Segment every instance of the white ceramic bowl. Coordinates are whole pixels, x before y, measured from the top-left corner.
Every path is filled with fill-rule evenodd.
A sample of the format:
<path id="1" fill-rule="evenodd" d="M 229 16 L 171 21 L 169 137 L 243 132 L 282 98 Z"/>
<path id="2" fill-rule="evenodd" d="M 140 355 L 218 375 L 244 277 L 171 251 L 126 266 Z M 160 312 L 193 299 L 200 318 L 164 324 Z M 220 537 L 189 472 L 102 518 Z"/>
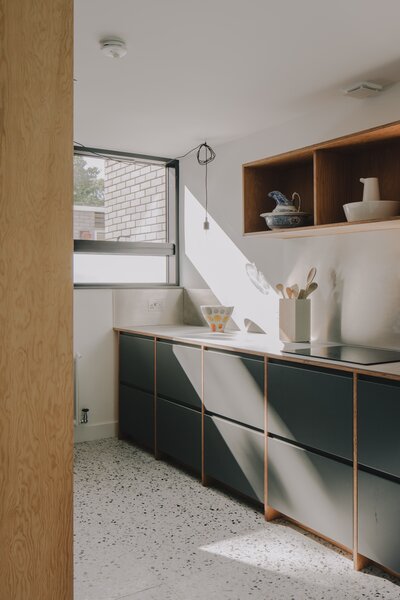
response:
<path id="1" fill-rule="evenodd" d="M 212 332 L 216 332 L 223 333 L 227 324 L 232 313 L 234 308 L 233 306 L 213 305 L 203 305 L 200 307 L 204 318 L 209 326 Z"/>
<path id="2" fill-rule="evenodd" d="M 358 221 L 389 218 L 400 214 L 400 201 L 378 200 L 380 201 L 367 201 L 355 202 L 343 205 L 343 208 L 348 222 Z"/>

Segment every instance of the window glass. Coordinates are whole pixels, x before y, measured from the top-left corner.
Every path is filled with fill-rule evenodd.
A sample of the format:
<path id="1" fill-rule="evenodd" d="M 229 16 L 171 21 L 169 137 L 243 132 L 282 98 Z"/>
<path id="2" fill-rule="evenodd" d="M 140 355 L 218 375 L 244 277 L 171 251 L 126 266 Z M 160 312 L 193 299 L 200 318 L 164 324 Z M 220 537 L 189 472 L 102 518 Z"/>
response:
<path id="1" fill-rule="evenodd" d="M 74 254 L 74 282 L 77 284 L 114 284 L 157 283 L 163 284 L 167 283 L 167 258 L 164 256 L 152 256 L 89 254 Z"/>
<path id="2" fill-rule="evenodd" d="M 167 213 L 166 168 L 164 164 L 151 164 L 135 161 L 125 161 L 120 159 L 104 158 L 77 154 L 74 158 L 74 240 L 93 240 L 143 242 L 167 242 Z"/>

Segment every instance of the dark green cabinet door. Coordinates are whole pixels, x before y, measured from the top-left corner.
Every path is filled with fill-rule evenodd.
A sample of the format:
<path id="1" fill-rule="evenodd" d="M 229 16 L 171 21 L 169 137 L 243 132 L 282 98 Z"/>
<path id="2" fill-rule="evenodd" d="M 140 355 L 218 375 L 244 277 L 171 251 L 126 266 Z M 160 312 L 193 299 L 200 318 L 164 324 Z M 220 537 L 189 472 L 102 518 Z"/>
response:
<path id="1" fill-rule="evenodd" d="M 126 436 L 150 448 L 154 448 L 154 396 L 143 391 L 126 386 L 120 384 L 119 391 L 119 432 L 122 437 Z"/>
<path id="2" fill-rule="evenodd" d="M 358 453 L 359 463 L 363 465 L 400 478 L 400 383 L 379 380 L 375 381 L 360 379 L 358 385 L 358 436 L 359 440 Z"/>
<path id="3" fill-rule="evenodd" d="M 359 470 L 359 553 L 400 574 L 400 482 L 393 481 Z"/>
<path id="4" fill-rule="evenodd" d="M 168 399 L 187 405 L 194 408 L 201 409 L 201 350 L 198 348 L 165 342 L 157 341 L 157 394 L 162 397 Z"/>
<path id="5" fill-rule="evenodd" d="M 262 503 L 264 502 L 264 434 L 214 416 L 205 415 L 205 473 L 235 490 L 249 497 Z"/>
<path id="6" fill-rule="evenodd" d="M 206 410 L 211 413 L 234 420 L 245 425 L 264 430 L 264 363 L 262 359 L 246 357 L 239 355 L 209 351 L 204 352 L 204 401 Z"/>
<path id="7" fill-rule="evenodd" d="M 269 432 L 289 440 L 338 456 L 351 460 L 353 451 L 353 383 L 351 375 L 315 369 L 299 367 L 284 364 L 268 363 L 268 386 L 267 394 L 268 402 L 268 428 Z"/>
<path id="8" fill-rule="evenodd" d="M 352 523 L 353 501 L 353 471 L 352 467 L 332 459 L 324 457 L 276 439 L 268 438 L 268 505 L 308 527 L 351 549 L 353 544 L 353 527 Z"/>
<path id="9" fill-rule="evenodd" d="M 157 449 L 165 453 L 183 464 L 193 468 L 199 473 L 201 470 L 201 413 L 166 400 L 159 398 L 157 400 Z"/>
<path id="10" fill-rule="evenodd" d="M 119 363 L 119 380 L 122 384 L 132 386 L 150 392 L 154 392 L 154 341 L 150 338 L 148 339 L 126 334 L 120 334 Z"/>

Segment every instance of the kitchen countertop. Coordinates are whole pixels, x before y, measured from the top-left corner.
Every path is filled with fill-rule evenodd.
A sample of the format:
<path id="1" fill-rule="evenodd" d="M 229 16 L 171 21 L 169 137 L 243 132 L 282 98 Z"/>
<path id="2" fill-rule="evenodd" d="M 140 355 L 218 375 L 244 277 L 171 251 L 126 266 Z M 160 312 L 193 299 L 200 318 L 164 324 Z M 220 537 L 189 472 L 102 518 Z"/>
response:
<path id="1" fill-rule="evenodd" d="M 313 365 L 318 365 L 329 368 L 382 377 L 396 380 L 400 380 L 400 362 L 371 365 L 363 365 L 345 362 L 341 362 L 319 358 L 296 356 L 284 352 L 282 348 L 302 348 L 310 346 L 304 343 L 292 344 L 285 344 L 273 338 L 267 334 L 251 333 L 236 331 L 227 331 L 223 333 L 213 333 L 206 327 L 183 325 L 156 325 L 140 326 L 131 325 L 113 328 L 119 332 L 132 333 L 211 348 L 230 350 L 266 356 L 272 358 L 280 359 L 290 362 Z"/>

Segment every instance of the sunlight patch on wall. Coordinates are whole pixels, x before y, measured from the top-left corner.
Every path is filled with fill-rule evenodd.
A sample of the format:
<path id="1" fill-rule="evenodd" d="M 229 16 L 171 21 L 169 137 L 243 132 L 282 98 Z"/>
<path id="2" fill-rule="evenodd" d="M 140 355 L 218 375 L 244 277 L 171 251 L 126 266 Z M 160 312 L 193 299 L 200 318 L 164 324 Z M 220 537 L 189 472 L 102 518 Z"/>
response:
<path id="1" fill-rule="evenodd" d="M 184 216 L 185 250 L 187 256 L 222 304 L 233 305 L 235 309 L 232 318 L 241 330 L 245 330 L 244 319 L 250 319 L 270 335 L 278 336 L 278 299 L 275 291 L 271 288 L 270 293 L 265 295 L 258 291 L 249 278 L 246 272 L 246 265 L 250 262 L 213 218 L 209 214 L 210 230 L 203 230 L 204 208 L 186 186 L 185 188 L 184 201 Z"/>

